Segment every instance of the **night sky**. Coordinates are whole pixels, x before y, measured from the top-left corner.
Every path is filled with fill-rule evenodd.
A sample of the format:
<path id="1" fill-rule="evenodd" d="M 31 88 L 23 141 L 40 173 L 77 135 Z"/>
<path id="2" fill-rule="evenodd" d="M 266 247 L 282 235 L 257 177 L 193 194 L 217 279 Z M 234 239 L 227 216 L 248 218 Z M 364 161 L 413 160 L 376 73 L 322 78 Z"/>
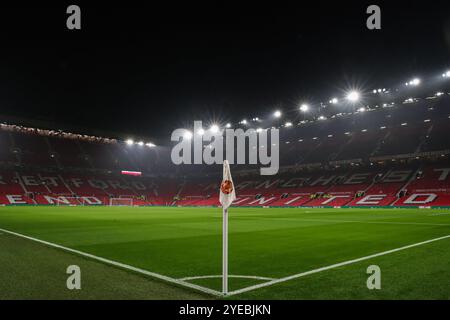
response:
<path id="1" fill-rule="evenodd" d="M 390 1 L 389 5 L 382 2 L 348 1 L 300 2 L 296 6 L 274 7 L 274 3 L 255 2 L 244 6 L 239 2 L 225 2 L 219 7 L 212 2 L 143 7 L 139 3 L 126 2 L 129 7 L 121 7 L 113 3 L 95 7 L 79 2 L 63 3 L 55 7 L 31 7 L 1 8 L 0 29 L 0 119 L 11 119 L 24 124 L 37 124 L 53 128 L 66 128 L 94 134 L 105 134 L 120 138 L 135 134 L 157 140 L 167 140 L 173 129 L 191 124 L 193 120 L 236 122 L 244 118 L 263 117 L 277 108 L 286 111 L 295 109 L 302 100 L 315 105 L 355 85 L 369 91 L 377 87 L 395 85 L 416 76 L 439 73 L 450 67 L 450 9 L 445 1 L 428 1 Z M 66 30 L 66 9 L 69 4 L 79 4 L 82 11 L 82 31 Z M 382 12 L 382 30 L 371 31 L 366 28 L 366 7 L 374 3 L 380 5 Z"/>

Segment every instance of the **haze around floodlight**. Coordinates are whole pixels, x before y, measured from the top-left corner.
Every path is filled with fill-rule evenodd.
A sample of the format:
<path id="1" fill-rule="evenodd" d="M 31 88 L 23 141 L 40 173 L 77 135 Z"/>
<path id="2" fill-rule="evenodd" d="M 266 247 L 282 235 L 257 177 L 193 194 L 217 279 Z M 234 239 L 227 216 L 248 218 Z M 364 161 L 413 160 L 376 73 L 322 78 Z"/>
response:
<path id="1" fill-rule="evenodd" d="M 218 133 L 219 131 L 219 126 L 214 124 L 214 126 L 213 124 L 210 128 L 210 131 L 213 133 Z"/>
<path id="2" fill-rule="evenodd" d="M 357 102 L 359 100 L 360 96 L 359 92 L 355 91 L 352 91 L 348 93 L 347 98 L 349 101 L 353 102 Z"/>
<path id="3" fill-rule="evenodd" d="M 309 107 L 307 104 L 302 104 L 300 107 L 300 111 L 304 112 L 308 111 Z"/>
<path id="4" fill-rule="evenodd" d="M 420 84 L 421 82 L 421 80 L 417 78 L 416 78 L 412 80 L 410 84 L 416 86 Z"/>

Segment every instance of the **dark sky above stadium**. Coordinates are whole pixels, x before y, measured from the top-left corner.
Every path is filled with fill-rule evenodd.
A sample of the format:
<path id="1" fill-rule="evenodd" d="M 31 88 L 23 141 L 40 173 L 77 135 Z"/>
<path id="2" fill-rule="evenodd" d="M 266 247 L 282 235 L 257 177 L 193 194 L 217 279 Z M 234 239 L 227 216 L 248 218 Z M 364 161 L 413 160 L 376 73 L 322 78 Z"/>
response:
<path id="1" fill-rule="evenodd" d="M 294 6 L 283 6 L 272 3 L 256 2 L 244 5 L 239 2 L 224 2 L 217 6 L 214 2 L 144 6 L 127 2 L 127 8 L 114 2 L 97 7 L 74 1 L 53 7 L 43 6 L 2 7 L 0 23 L 0 117 L 4 119 L 14 117 L 19 122 L 42 121 L 42 126 L 57 128 L 76 128 L 92 133 L 103 133 L 125 138 L 130 134 L 157 139 L 167 139 L 174 128 L 185 126 L 196 119 L 229 122 L 257 116 L 262 117 L 277 108 L 284 110 L 294 109 L 299 102 L 306 100 L 312 104 L 324 101 L 355 84 L 369 90 L 380 86 L 387 87 L 417 76 L 441 72 L 450 67 L 450 11 L 447 1 L 402 1 L 376 2 L 382 9 L 382 30 L 371 31 L 366 28 L 366 8 L 372 2 L 358 1 L 329 1 L 299 2 Z M 79 4 L 82 11 L 82 31 L 66 30 L 66 9 L 69 4 Z"/>

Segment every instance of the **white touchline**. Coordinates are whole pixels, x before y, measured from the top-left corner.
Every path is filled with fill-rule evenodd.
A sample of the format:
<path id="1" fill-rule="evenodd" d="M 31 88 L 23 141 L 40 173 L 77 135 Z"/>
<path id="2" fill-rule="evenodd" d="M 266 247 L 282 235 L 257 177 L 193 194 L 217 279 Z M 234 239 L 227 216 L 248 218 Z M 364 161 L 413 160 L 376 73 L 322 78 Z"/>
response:
<path id="1" fill-rule="evenodd" d="M 450 224 L 436 223 L 432 223 L 410 222 L 406 222 L 384 221 L 369 221 L 350 220 L 328 219 L 307 219 L 302 218 L 294 220 L 297 221 L 320 222 L 324 222 L 349 223 L 353 223 L 374 224 L 384 224 L 405 225 L 411 225 L 436 226 L 450 226 Z M 282 220 L 288 220 L 286 219 L 279 219 Z M 288 219 L 293 221 L 294 219 Z"/>
<path id="2" fill-rule="evenodd" d="M 427 216 L 435 216 L 446 215 L 450 215 L 450 212 L 442 212 L 440 213 L 436 213 L 430 214 Z"/>
<path id="3" fill-rule="evenodd" d="M 325 222 L 335 222 L 352 223 L 356 223 L 377 224 L 385 224 L 406 225 L 415 225 L 434 226 L 450 226 L 450 224 L 431 223 L 411 222 L 406 222 L 386 221 L 368 221 L 348 220 L 344 220 L 324 219 L 298 219 L 301 220 L 316 221 L 314 220 Z"/>
<path id="4" fill-rule="evenodd" d="M 100 257 L 87 253 L 73 249 L 49 242 L 35 238 L 11 231 L 4 229 L 0 229 L 2 232 L 33 241 L 52 247 L 64 250 L 82 256 L 95 260 L 124 269 L 133 271 L 142 274 L 168 282 L 200 291 L 206 293 L 217 296 L 222 296 L 222 293 L 218 291 L 201 286 L 159 274 L 125 264 L 104 258 Z"/>
<path id="5" fill-rule="evenodd" d="M 450 238 L 450 234 L 445 236 L 413 244 L 390 250 L 382 252 L 359 258 L 343 262 L 320 268 L 301 273 L 278 279 L 264 283 L 247 287 L 245 288 L 229 292 L 227 296 L 235 295 L 250 291 L 284 282 L 316 273 L 348 265 L 362 261 L 385 255 L 393 253 L 415 247 L 419 246 L 433 242 L 442 240 Z"/>

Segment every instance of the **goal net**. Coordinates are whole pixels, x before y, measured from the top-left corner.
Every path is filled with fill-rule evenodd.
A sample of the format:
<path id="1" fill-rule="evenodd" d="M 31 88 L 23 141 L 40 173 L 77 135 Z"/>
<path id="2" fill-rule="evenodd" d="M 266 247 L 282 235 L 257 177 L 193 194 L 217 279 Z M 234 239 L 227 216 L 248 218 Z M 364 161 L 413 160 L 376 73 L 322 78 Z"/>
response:
<path id="1" fill-rule="evenodd" d="M 112 206 L 133 206 L 133 198 L 110 198 L 109 205 Z"/>

